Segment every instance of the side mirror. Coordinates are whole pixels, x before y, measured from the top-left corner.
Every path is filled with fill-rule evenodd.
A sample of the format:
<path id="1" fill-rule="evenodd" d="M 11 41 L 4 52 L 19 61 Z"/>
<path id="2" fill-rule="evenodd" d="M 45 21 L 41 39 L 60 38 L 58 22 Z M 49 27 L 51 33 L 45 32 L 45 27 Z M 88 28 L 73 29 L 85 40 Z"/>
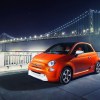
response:
<path id="1" fill-rule="evenodd" d="M 85 52 L 81 50 L 77 50 L 75 53 L 75 55 L 79 55 L 84 53 Z"/>

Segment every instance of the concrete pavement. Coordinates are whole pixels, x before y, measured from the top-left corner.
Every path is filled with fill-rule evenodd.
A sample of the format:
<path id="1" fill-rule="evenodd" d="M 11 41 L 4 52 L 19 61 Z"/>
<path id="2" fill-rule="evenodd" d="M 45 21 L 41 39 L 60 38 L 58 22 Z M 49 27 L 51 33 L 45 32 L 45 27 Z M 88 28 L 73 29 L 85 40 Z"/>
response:
<path id="1" fill-rule="evenodd" d="M 1 75 L 0 78 L 0 100 L 58 100 L 56 99 L 63 100 L 99 100 L 100 98 L 100 74 L 90 74 L 83 77 L 78 78 L 73 80 L 68 84 L 66 85 L 62 85 L 58 83 L 56 83 L 44 82 L 27 75 L 27 71 L 22 71 L 21 73 L 17 72 L 9 73 L 5 75 Z"/>
<path id="2" fill-rule="evenodd" d="M 0 67 L 0 75 L 6 74 L 10 72 L 12 73 L 13 72 L 19 72 L 24 71 L 28 69 L 28 64 L 24 64 L 26 65 L 21 65 L 23 66 L 19 65 L 8 66 L 4 66 Z"/>

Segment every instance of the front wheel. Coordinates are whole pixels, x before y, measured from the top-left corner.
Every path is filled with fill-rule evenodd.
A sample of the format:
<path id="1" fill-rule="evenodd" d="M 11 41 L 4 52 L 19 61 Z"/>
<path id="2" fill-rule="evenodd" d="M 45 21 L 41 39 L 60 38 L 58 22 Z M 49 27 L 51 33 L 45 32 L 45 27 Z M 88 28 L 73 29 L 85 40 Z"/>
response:
<path id="1" fill-rule="evenodd" d="M 61 73 L 60 78 L 60 83 L 65 84 L 69 83 L 71 80 L 72 76 L 72 72 L 71 68 L 67 67 L 65 67 Z"/>
<path id="2" fill-rule="evenodd" d="M 95 73 L 98 74 L 100 73 L 100 62 L 97 62 L 96 65 L 95 69 Z"/>

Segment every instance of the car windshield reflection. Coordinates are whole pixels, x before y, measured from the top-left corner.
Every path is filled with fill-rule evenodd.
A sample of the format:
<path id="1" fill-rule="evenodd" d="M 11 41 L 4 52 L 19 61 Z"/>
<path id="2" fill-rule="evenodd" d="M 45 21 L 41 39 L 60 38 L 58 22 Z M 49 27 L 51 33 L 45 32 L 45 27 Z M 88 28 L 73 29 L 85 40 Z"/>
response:
<path id="1" fill-rule="evenodd" d="M 58 44 L 54 45 L 45 51 L 45 53 L 54 54 L 68 54 L 71 50 L 73 46 L 75 43 L 60 43 L 62 44 Z"/>

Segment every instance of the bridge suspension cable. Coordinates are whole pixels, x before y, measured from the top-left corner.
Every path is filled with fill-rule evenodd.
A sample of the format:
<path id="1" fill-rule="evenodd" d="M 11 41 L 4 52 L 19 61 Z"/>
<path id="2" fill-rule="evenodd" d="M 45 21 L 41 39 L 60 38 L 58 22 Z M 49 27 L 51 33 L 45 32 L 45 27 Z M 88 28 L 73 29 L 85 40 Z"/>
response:
<path id="1" fill-rule="evenodd" d="M 35 40 L 44 39 L 59 38 L 69 37 L 70 35 L 70 37 L 73 36 L 71 37 L 75 36 L 79 36 L 94 34 L 99 34 L 100 32 L 100 11 L 96 10 L 91 10 L 91 9 L 83 13 L 79 16 L 70 21 L 59 27 L 53 30 L 46 33 L 40 35 L 36 35 L 27 37 L 14 38 L 14 37 L 9 35 L 6 33 L 2 33 L 0 36 L 0 38 L 2 38 L 0 42 L 0 43 L 4 43 L 17 42 L 26 41 Z"/>

